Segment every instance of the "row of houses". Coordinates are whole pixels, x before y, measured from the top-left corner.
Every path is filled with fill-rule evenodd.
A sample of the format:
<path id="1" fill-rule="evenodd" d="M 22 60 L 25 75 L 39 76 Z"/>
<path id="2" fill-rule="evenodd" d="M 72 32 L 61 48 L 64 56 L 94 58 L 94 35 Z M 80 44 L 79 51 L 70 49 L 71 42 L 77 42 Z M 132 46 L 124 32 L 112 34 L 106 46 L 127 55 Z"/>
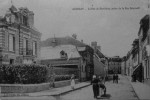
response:
<path id="1" fill-rule="evenodd" d="M 122 74 L 128 75 L 133 77 L 137 80 L 141 82 L 148 81 L 146 80 L 150 79 L 150 38 L 149 23 L 150 15 L 147 15 L 143 17 L 140 21 L 140 26 L 138 34 L 138 38 L 133 41 L 131 50 L 127 53 L 127 55 L 122 58 L 121 69 Z"/>
<path id="2" fill-rule="evenodd" d="M 34 26 L 34 13 L 27 8 L 21 7 L 22 8 L 17 8 L 13 5 L 0 11 L 0 64 L 35 64 L 33 63 L 41 64 L 45 64 L 52 67 L 57 75 L 66 75 L 75 74 L 76 77 L 81 81 L 89 80 L 91 79 L 93 74 L 104 76 L 106 75 L 108 67 L 106 62 L 105 57 L 101 52 L 100 50 L 100 46 L 97 46 L 97 42 L 91 43 L 92 46 L 90 46 L 76 39 L 76 35 L 74 34 L 71 38 L 70 36 L 62 37 L 57 37 L 49 38 L 43 41 L 41 41 L 41 35 L 42 35 Z"/>
<path id="3" fill-rule="evenodd" d="M 118 56 L 113 56 L 115 57 L 108 57 L 108 73 L 111 74 L 120 74 L 121 72 L 121 63 L 122 59 Z"/>

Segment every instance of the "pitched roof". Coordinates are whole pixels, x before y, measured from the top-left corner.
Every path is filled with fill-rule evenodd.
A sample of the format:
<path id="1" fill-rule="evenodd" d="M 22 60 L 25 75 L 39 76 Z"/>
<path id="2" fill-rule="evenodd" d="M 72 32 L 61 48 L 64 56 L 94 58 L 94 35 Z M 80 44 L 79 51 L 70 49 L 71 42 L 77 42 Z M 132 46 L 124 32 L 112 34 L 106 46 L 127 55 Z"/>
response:
<path id="1" fill-rule="evenodd" d="M 70 59 L 71 58 L 77 58 L 81 57 L 77 50 L 75 46 L 71 45 L 60 45 L 58 46 L 54 46 L 56 47 L 51 46 L 47 47 L 42 47 L 41 50 L 41 60 L 50 59 L 60 59 L 60 53 L 62 50 L 65 51 L 65 54 L 66 52 Z"/>
<path id="2" fill-rule="evenodd" d="M 67 37 L 61 37 L 49 38 L 46 40 L 41 42 L 41 46 L 44 47 L 50 46 L 54 45 L 52 44 L 55 38 L 56 44 L 57 45 L 72 45 L 80 47 L 83 47 L 87 45 L 69 36 L 65 36 Z"/>
<path id="3" fill-rule="evenodd" d="M 86 49 L 86 47 L 77 47 L 77 50 L 80 51 L 85 51 Z"/>

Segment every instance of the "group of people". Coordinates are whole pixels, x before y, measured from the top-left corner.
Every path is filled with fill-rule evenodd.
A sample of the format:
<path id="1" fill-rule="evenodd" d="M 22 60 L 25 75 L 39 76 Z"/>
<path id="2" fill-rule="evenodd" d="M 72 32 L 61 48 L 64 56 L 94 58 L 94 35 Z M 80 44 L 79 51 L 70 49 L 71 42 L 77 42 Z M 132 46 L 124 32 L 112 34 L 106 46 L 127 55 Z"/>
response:
<path id="1" fill-rule="evenodd" d="M 113 83 L 118 83 L 119 78 L 118 75 L 119 74 L 114 74 L 113 77 Z"/>
<path id="2" fill-rule="evenodd" d="M 93 79 L 92 79 L 91 83 L 93 87 L 94 98 L 98 98 L 96 97 L 100 96 L 100 90 L 101 88 L 104 92 L 104 95 L 106 95 L 106 86 L 104 84 L 102 77 L 99 76 L 98 78 L 96 75 L 93 75 Z"/>

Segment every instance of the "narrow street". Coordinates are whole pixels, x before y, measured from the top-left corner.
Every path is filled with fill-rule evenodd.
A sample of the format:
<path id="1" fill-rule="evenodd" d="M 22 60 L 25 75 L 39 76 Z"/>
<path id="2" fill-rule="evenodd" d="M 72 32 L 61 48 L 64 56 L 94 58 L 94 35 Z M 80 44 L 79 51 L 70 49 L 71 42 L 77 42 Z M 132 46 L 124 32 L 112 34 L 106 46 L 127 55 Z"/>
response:
<path id="1" fill-rule="evenodd" d="M 138 100 L 138 99 L 129 81 L 126 77 L 122 76 L 119 76 L 120 79 L 118 84 L 114 83 L 111 81 L 105 83 L 107 87 L 107 96 L 109 96 L 104 98 L 100 98 L 98 99 L 109 100 Z M 19 98 L 20 97 L 15 98 L 17 97 L 11 98 L 13 97 L 9 98 L 2 98 L 2 100 L 96 100 L 93 97 L 93 95 L 92 86 L 88 86 L 88 87 L 80 89 L 81 90 L 76 90 L 76 91 L 65 94 L 60 96 L 52 97 L 45 97 L 47 96 L 41 97 L 21 97 Z"/>
<path id="2" fill-rule="evenodd" d="M 133 89 L 127 78 L 125 77 L 120 76 L 120 80 L 118 84 L 115 83 L 115 85 L 111 80 L 110 82 L 106 82 L 107 92 L 108 97 L 107 98 L 103 98 L 103 100 L 109 100 L 107 99 L 114 100 L 138 100 L 138 99 L 135 94 Z M 88 86 L 90 87 L 84 88 L 83 89 L 73 92 L 72 92 L 68 94 L 64 95 L 59 98 L 56 99 L 59 100 L 94 100 L 93 95 L 92 86 Z"/>

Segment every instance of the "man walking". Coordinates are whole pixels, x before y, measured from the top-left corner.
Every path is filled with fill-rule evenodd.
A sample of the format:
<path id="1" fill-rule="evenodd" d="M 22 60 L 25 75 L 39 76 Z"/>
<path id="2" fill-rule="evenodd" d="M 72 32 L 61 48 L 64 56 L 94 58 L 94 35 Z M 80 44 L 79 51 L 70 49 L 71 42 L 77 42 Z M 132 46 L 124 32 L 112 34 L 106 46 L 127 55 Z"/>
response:
<path id="1" fill-rule="evenodd" d="M 115 74 L 113 74 L 113 84 L 115 81 Z"/>
<path id="2" fill-rule="evenodd" d="M 116 83 L 118 83 L 118 78 L 119 78 L 117 73 L 116 76 Z"/>

